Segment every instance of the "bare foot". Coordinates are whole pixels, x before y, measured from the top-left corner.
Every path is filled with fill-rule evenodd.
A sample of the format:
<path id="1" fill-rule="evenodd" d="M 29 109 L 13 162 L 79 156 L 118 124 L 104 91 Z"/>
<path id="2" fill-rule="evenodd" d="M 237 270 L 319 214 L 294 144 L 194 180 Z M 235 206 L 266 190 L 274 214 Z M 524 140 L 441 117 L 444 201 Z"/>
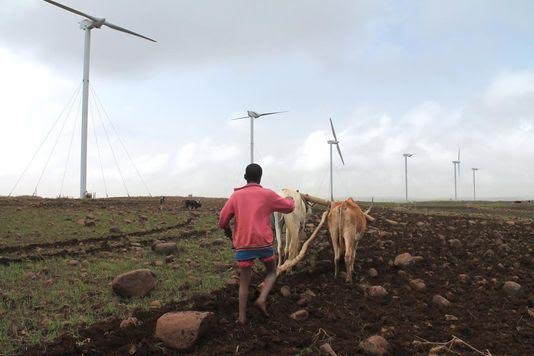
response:
<path id="1" fill-rule="evenodd" d="M 265 302 L 262 302 L 258 300 L 256 300 L 255 304 L 266 317 L 268 317 L 270 316 L 267 310 L 267 306 Z"/>

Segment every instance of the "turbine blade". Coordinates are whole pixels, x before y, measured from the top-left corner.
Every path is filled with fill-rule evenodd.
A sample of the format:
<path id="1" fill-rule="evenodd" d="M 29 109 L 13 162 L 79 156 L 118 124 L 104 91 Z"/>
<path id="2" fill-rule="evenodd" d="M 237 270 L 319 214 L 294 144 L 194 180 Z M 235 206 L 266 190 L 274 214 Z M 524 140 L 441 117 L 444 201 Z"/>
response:
<path id="1" fill-rule="evenodd" d="M 335 141 L 338 141 L 334 128 L 333 123 L 331 119 L 331 118 L 329 119 L 330 121 L 331 128 Z M 338 149 L 339 151 L 339 148 Z"/>
<path id="2" fill-rule="evenodd" d="M 236 120 L 245 119 L 249 118 L 249 116 L 243 116 L 245 117 L 234 118 L 230 120 Z"/>
<path id="3" fill-rule="evenodd" d="M 119 31 L 148 40 L 153 42 L 157 42 L 155 40 L 145 36 L 132 31 L 119 26 L 113 24 L 107 21 L 106 20 L 103 24 L 103 25 L 115 30 Z M 44 0 L 46 1 L 48 0 Z"/>
<path id="4" fill-rule="evenodd" d="M 271 112 L 259 114 L 258 117 L 270 115 L 282 113 L 285 113 L 289 111 L 280 111 L 278 112 Z"/>
<path id="5" fill-rule="evenodd" d="M 99 19 L 93 16 L 89 15 L 77 10 L 67 6 L 51 0 L 43 0 L 46 2 L 63 9 L 65 10 L 84 17 L 94 21 L 98 21 Z"/>
<path id="6" fill-rule="evenodd" d="M 344 165 L 345 165 L 343 157 L 341 153 L 341 151 L 339 145 L 340 144 L 336 144 L 336 147 L 340 157 L 343 164 Z"/>

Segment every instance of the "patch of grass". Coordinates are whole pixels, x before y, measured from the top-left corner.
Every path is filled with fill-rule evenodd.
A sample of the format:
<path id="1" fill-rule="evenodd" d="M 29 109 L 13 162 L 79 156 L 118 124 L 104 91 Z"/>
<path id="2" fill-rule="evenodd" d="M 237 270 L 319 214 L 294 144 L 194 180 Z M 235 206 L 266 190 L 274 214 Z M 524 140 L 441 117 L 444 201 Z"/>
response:
<path id="1" fill-rule="evenodd" d="M 229 240 L 227 246 L 201 248 L 196 237 L 177 241 L 180 251 L 171 264 L 155 265 L 155 261 L 165 261 L 164 256 L 154 254 L 148 247 L 140 251 L 132 251 L 112 253 L 107 252 L 81 257 L 77 266 L 71 266 L 66 263 L 72 258 L 55 258 L 34 262 L 25 262 L 0 267 L 0 279 L 2 283 L 0 295 L 0 350 L 7 355 L 23 351 L 25 346 L 49 342 L 64 332 L 75 334 L 79 325 L 89 325 L 112 316 L 124 318 L 137 309 L 147 310 L 151 301 L 158 300 L 164 305 L 171 302 L 185 299 L 196 293 L 206 293 L 224 286 L 230 271 L 217 269 L 213 262 L 232 264 L 232 253 Z M 109 284 L 116 275 L 138 268 L 148 268 L 155 272 L 157 278 L 156 287 L 147 297 L 126 299 L 115 296 Z M 224 237 L 219 231 L 212 235 L 201 237 L 209 239 Z M 180 288 L 184 283 L 188 283 L 188 289 Z"/>
<path id="2" fill-rule="evenodd" d="M 81 239 L 110 235 L 110 227 L 115 226 L 125 233 L 147 230 L 172 225 L 184 220 L 189 216 L 189 212 L 181 211 L 176 212 L 168 211 L 159 212 L 159 210 L 139 208 L 135 209 L 86 207 L 75 208 L 69 207 L 64 208 L 60 207 L 49 208 L 4 206 L 0 208 L 0 246 L 16 246 L 36 243 L 53 242 L 71 239 Z M 95 221 L 95 226 L 82 226 L 77 222 L 88 217 Z"/>

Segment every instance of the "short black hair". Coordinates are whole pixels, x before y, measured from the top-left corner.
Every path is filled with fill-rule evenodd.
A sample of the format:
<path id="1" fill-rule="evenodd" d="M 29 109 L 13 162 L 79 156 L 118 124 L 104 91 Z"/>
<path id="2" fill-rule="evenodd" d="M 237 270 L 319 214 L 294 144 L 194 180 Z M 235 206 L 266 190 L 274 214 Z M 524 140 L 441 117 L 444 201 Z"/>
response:
<path id="1" fill-rule="evenodd" d="M 246 168 L 244 177 L 247 182 L 249 182 L 260 183 L 262 175 L 262 169 L 260 165 L 253 163 L 249 164 Z"/>

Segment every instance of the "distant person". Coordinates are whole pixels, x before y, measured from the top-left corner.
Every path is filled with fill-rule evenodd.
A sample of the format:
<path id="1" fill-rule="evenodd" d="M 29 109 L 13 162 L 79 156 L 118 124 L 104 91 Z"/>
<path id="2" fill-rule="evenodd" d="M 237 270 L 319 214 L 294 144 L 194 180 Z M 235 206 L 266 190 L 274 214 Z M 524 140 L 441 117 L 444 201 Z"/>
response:
<path id="1" fill-rule="evenodd" d="M 260 184 L 262 175 L 262 168 L 257 164 L 247 165 L 244 177 L 247 183 L 244 187 L 235 188 L 233 193 L 224 206 L 220 213 L 218 226 L 224 230 L 226 236 L 232 239 L 233 247 L 236 251 L 235 256 L 240 272 L 239 301 L 239 322 L 243 325 L 246 321 L 246 312 L 248 295 L 251 276 L 251 270 L 255 259 L 259 259 L 265 266 L 267 272 L 260 295 L 254 304 L 268 317 L 266 302 L 267 297 L 274 285 L 276 278 L 276 258 L 273 246 L 273 236 L 269 218 L 273 212 L 289 213 L 294 210 L 294 203 L 292 198 L 283 198 L 271 190 L 263 188 Z M 235 216 L 235 232 L 232 238 L 232 232 L 229 221 Z"/>

